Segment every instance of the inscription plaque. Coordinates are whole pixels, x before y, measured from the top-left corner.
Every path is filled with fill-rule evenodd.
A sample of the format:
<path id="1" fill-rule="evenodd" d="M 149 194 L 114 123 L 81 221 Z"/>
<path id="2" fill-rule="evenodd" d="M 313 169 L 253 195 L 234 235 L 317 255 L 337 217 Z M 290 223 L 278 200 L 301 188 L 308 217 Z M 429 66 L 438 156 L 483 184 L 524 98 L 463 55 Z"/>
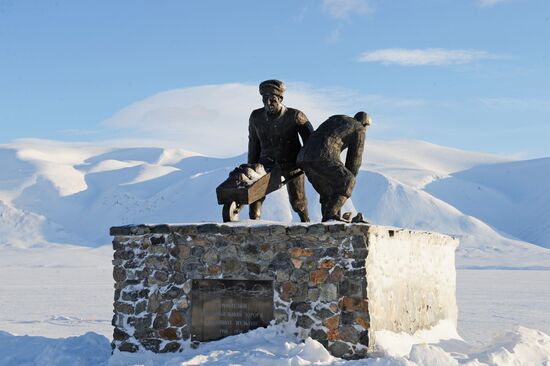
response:
<path id="1" fill-rule="evenodd" d="M 266 327 L 273 318 L 273 280 L 246 280 L 214 279 L 192 280 L 191 303 L 191 336 L 193 341 L 207 341 L 220 339 L 224 337 L 241 333 L 260 327 Z"/>

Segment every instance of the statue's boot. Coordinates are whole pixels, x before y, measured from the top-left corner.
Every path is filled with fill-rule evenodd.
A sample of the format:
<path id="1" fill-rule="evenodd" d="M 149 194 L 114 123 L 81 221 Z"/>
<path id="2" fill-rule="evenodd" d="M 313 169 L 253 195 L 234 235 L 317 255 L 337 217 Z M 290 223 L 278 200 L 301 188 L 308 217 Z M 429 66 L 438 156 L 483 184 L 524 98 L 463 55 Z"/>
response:
<path id="1" fill-rule="evenodd" d="M 249 205 L 249 218 L 252 220 L 259 220 L 261 215 L 261 209 L 262 203 L 261 201 L 257 201 L 252 203 Z"/>
<path id="2" fill-rule="evenodd" d="M 362 213 L 360 212 L 358 212 L 356 216 L 350 221 L 353 223 L 364 223 L 369 224 L 369 222 L 364 218 Z"/>
<path id="3" fill-rule="evenodd" d="M 342 220 L 344 220 L 346 222 L 350 223 L 352 220 L 352 212 L 345 212 L 342 216 L 341 214 Z"/>
<path id="4" fill-rule="evenodd" d="M 298 213 L 301 222 L 310 222 L 309 214 L 307 208 L 306 210 L 299 212 Z"/>
<path id="5" fill-rule="evenodd" d="M 326 203 L 322 209 L 322 214 L 323 216 L 322 221 L 325 222 L 331 220 L 343 221 L 339 214 L 341 211 L 342 206 L 343 206 L 347 199 L 347 197 L 343 196 L 336 196 L 328 199 Z"/>

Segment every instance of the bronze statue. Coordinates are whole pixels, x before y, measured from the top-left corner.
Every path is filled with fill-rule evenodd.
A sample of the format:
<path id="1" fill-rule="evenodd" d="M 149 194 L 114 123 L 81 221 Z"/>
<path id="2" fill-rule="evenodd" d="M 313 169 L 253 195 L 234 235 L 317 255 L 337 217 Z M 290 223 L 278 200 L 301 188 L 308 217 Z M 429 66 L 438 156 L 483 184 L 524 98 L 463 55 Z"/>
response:
<path id="1" fill-rule="evenodd" d="M 336 220 L 345 221 L 340 216 L 341 208 L 350 196 L 355 185 L 355 179 L 361 165 L 366 131 L 372 122 L 370 116 L 364 112 L 359 112 L 352 118 L 345 115 L 334 115 L 321 124 L 315 132 L 313 132 L 297 157 L 297 164 L 305 173 L 315 190 L 319 193 L 322 213 L 322 221 Z M 340 155 L 347 148 L 345 165 L 341 162 Z"/>
<path id="2" fill-rule="evenodd" d="M 261 163 L 268 172 L 275 168 L 280 169 L 282 175 L 288 182 L 286 183 L 290 202 L 293 209 L 299 216 L 302 222 L 309 221 L 304 185 L 304 174 L 296 176 L 298 170 L 296 159 L 301 148 L 300 137 L 305 145 L 313 130 L 312 126 L 305 114 L 296 109 L 287 107 L 282 104 L 285 87 L 283 82 L 278 80 L 266 80 L 259 85 L 259 91 L 262 96 L 264 107 L 253 111 L 249 119 L 248 164 Z M 248 216 L 252 219 L 259 219 L 261 214 L 261 206 L 265 197 L 250 204 Z"/>

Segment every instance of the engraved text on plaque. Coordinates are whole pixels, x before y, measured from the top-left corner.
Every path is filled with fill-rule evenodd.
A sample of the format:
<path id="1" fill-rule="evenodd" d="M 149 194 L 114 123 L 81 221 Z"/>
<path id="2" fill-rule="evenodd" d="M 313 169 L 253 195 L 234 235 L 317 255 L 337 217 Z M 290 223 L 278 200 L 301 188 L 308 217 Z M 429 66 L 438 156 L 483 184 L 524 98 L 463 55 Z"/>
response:
<path id="1" fill-rule="evenodd" d="M 267 326 L 273 318 L 273 281 L 265 280 L 239 280 L 205 279 L 203 280 L 193 280 L 191 295 L 191 336 L 194 341 L 206 341 L 219 339 L 231 335 L 242 333 L 255 328 Z"/>

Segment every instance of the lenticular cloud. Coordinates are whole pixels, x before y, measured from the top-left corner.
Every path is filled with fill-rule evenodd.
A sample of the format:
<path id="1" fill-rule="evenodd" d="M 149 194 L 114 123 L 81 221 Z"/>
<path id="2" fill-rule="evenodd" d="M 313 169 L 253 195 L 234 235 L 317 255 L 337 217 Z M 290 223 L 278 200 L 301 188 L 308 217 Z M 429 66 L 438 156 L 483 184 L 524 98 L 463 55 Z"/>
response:
<path id="1" fill-rule="evenodd" d="M 358 61 L 363 62 L 379 62 L 385 64 L 396 64 L 406 66 L 438 65 L 459 64 L 463 64 L 482 59 L 492 58 L 495 57 L 484 51 L 476 50 L 451 50 L 439 48 L 415 49 L 388 48 L 366 52 L 362 53 L 359 57 Z"/>
<path id="2" fill-rule="evenodd" d="M 170 141 L 177 146 L 186 146 L 186 149 L 207 155 L 222 156 L 229 156 L 241 153 L 247 149 L 248 120 L 252 110 L 263 107 L 257 85 L 235 84 L 208 85 L 171 90 L 151 96 L 128 106 L 104 121 L 104 125 L 111 128 L 123 129 L 125 136 L 144 139 L 149 138 Z M 334 95 L 321 92 L 316 92 L 305 86 L 288 84 L 284 102 L 287 106 L 303 110 L 310 120 L 318 124 L 339 109 L 333 99 Z"/>

